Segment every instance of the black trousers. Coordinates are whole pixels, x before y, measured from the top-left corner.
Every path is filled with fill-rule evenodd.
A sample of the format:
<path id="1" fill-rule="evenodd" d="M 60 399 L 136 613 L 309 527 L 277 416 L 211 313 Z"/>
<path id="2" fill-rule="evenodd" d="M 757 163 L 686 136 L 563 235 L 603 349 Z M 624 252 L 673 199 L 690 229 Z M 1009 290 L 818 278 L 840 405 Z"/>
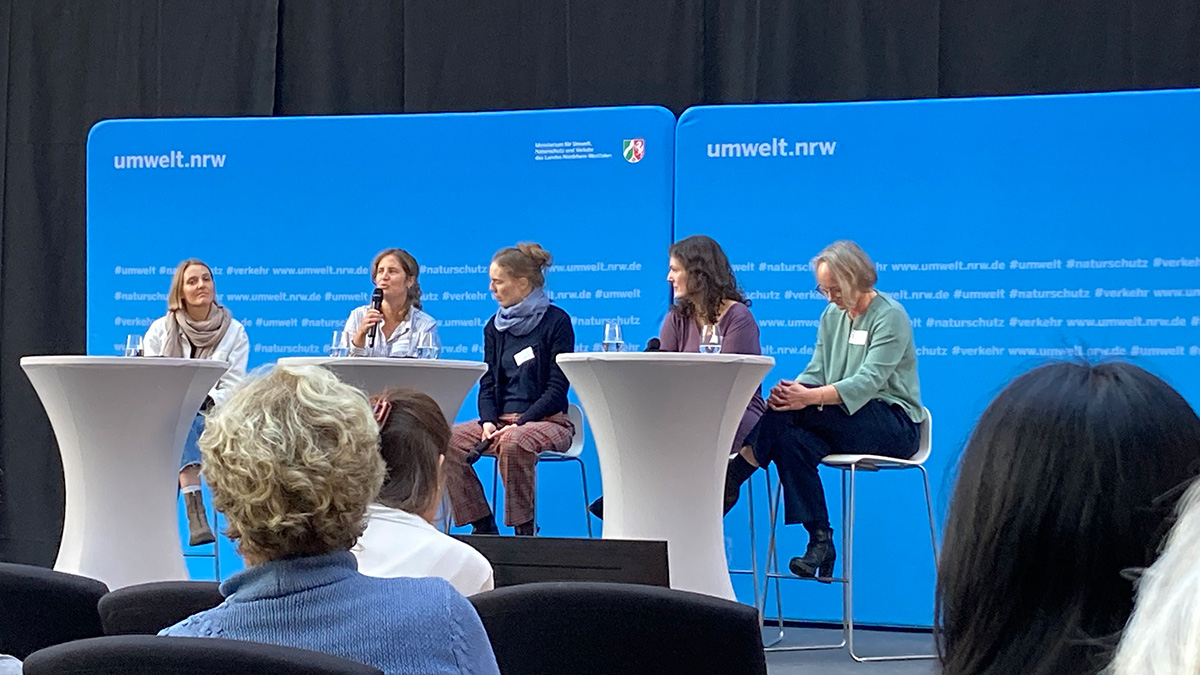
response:
<path id="1" fill-rule="evenodd" d="M 765 468 L 769 462 L 775 462 L 780 477 L 785 505 L 785 523 L 828 527 L 828 511 L 818 469 L 821 460 L 829 454 L 873 454 L 905 459 L 912 457 L 918 451 L 920 432 L 919 424 L 912 422 L 901 407 L 874 399 L 851 416 L 840 405 L 812 406 L 796 411 L 767 411 L 748 435 L 745 444 L 752 448 L 758 464 Z"/>

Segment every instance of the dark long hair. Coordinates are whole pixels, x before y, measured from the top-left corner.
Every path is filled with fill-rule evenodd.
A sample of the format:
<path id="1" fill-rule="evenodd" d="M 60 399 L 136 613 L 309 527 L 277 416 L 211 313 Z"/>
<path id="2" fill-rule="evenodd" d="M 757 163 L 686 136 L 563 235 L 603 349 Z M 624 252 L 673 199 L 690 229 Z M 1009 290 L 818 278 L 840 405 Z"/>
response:
<path id="1" fill-rule="evenodd" d="M 700 317 L 712 325 L 717 323 L 723 302 L 729 300 L 751 305 L 738 285 L 727 256 L 716 241 L 705 235 L 693 235 L 674 243 L 669 250 L 669 255 L 680 262 L 687 274 L 688 296 L 681 299 L 673 308 L 686 318 Z"/>
<path id="2" fill-rule="evenodd" d="M 437 500 L 440 494 L 439 459 L 448 449 L 451 431 L 441 410 L 431 397 L 424 393 L 409 389 L 392 389 L 378 397 L 390 402 L 391 407 L 380 429 L 380 451 L 388 471 L 376 501 L 384 505 L 419 515 Z"/>
<path id="3" fill-rule="evenodd" d="M 937 622 L 940 628 L 939 651 L 945 675 L 1083 675 L 1101 670 L 1134 605 L 1129 570 L 1147 566 L 1155 559 L 1175 502 L 1200 465 L 1200 419 L 1185 400 L 1161 379 L 1129 363 L 1056 363 L 1034 369 L 1013 380 L 985 409 L 961 457 L 957 482 L 950 507 L 937 584 Z"/>

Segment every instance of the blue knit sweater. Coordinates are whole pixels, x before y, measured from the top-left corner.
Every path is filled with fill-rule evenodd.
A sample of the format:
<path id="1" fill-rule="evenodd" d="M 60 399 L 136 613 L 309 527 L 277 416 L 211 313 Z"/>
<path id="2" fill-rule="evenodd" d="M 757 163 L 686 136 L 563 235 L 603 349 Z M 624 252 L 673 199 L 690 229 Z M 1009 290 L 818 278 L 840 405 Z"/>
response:
<path id="1" fill-rule="evenodd" d="M 256 565 L 228 579 L 220 586 L 225 602 L 162 631 L 161 635 L 189 637 L 215 637 L 290 646 L 332 654 L 377 667 L 388 675 L 443 674 L 498 675 L 498 667 L 482 623 L 471 604 L 441 578 L 371 578 L 357 572 L 356 558 L 348 551 L 317 556 L 273 561 Z"/>

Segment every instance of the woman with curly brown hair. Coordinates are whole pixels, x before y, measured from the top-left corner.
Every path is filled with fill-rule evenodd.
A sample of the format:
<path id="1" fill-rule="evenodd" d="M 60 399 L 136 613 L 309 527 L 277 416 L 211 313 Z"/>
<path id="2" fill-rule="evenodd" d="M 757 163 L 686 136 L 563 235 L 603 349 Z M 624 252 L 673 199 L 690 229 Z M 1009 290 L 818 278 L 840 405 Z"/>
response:
<path id="1" fill-rule="evenodd" d="M 738 284 L 726 255 L 716 241 L 704 235 L 693 235 L 677 242 L 669 248 L 669 271 L 667 279 L 672 286 L 673 305 L 660 330 L 661 351 L 699 352 L 702 330 L 707 326 L 714 326 L 721 338 L 721 353 L 761 355 L 759 328 L 749 308 L 750 304 Z M 756 391 L 743 415 L 734 438 L 733 451 L 740 449 L 746 437 L 766 409 L 761 393 Z"/>
<path id="2" fill-rule="evenodd" d="M 750 304 L 738 284 L 727 256 L 716 241 L 704 235 L 694 235 L 674 243 L 669 250 L 669 269 L 667 279 L 672 286 L 673 304 L 660 329 L 660 350 L 666 352 L 700 352 L 702 331 L 707 327 L 721 335 L 720 352 L 753 355 L 761 355 L 759 328 L 749 308 Z M 760 391 L 756 390 L 743 415 L 736 432 L 731 452 L 737 453 L 767 408 Z M 603 496 L 589 506 L 590 513 L 603 519 Z"/>
<path id="3" fill-rule="evenodd" d="M 368 504 L 378 496 L 386 470 L 379 449 L 379 428 L 365 395 L 320 367 L 278 366 L 240 388 L 209 417 L 200 445 L 215 505 L 229 523 L 226 533 L 235 542 L 249 567 L 220 585 L 226 601 L 161 632 L 166 636 L 211 637 L 268 643 L 320 651 L 374 666 L 389 674 L 466 673 L 498 673 L 496 662 L 480 619 L 470 603 L 441 578 L 373 578 L 359 573 L 351 548 L 364 531 Z"/>

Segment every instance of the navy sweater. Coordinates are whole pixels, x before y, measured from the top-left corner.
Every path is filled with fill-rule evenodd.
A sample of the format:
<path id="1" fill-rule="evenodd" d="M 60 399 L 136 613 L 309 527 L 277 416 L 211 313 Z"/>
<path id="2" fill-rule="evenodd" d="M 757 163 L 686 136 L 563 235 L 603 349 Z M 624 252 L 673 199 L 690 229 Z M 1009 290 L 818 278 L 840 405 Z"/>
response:
<path id="1" fill-rule="evenodd" d="M 492 317 L 484 328 L 484 358 L 489 370 L 481 377 L 478 404 L 480 421 L 497 423 L 504 408 L 504 398 L 508 383 L 505 378 L 502 358 L 510 367 L 515 363 L 514 355 L 529 347 L 533 352 L 533 359 L 521 364 L 520 369 L 529 369 L 519 383 L 522 390 L 522 398 L 534 402 L 518 417 L 517 424 L 542 420 L 556 413 L 566 413 L 568 409 L 567 394 L 570 384 L 555 360 L 559 353 L 573 353 L 575 340 L 570 316 L 563 310 L 551 304 L 534 330 L 521 337 L 497 330 Z"/>

